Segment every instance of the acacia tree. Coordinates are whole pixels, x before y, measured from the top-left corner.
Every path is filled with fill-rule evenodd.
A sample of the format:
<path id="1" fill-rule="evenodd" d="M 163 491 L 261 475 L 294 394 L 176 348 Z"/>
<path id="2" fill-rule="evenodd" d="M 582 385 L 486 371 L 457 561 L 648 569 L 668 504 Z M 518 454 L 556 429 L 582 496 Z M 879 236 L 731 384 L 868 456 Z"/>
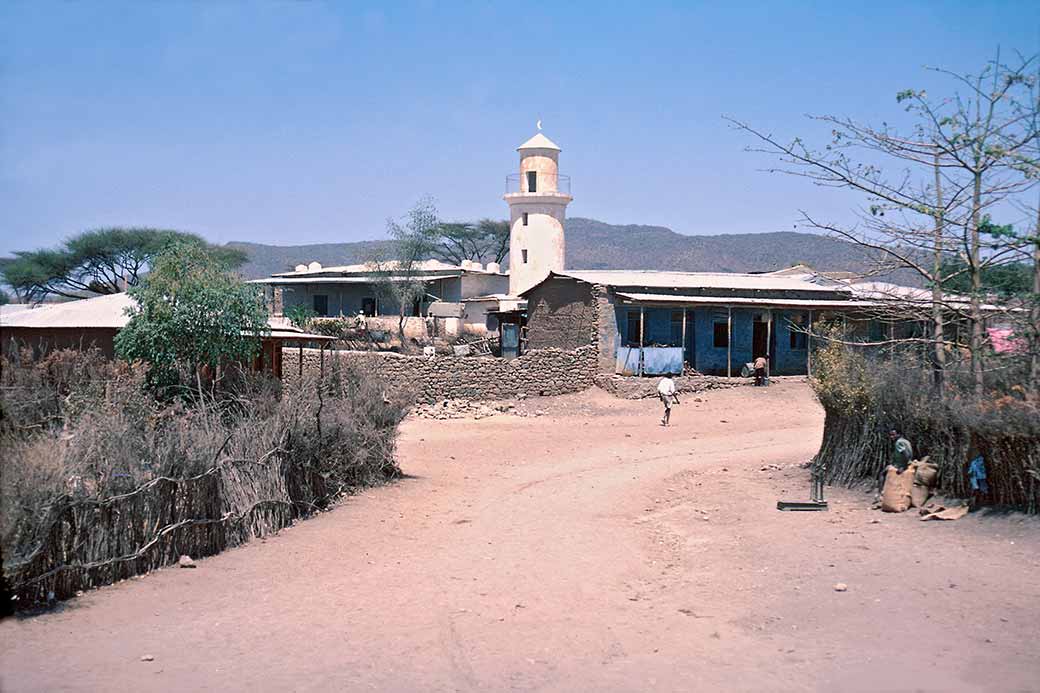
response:
<path id="1" fill-rule="evenodd" d="M 176 243 L 153 259 L 152 268 L 139 285 L 128 290 L 137 303 L 127 311 L 131 319 L 115 338 L 116 354 L 129 361 L 141 360 L 149 364 L 149 382 L 155 387 L 168 387 L 181 384 L 184 377 L 192 378 L 199 397 L 204 394 L 202 367 L 207 365 L 214 374 L 226 362 L 248 362 L 259 352 L 262 337 L 269 334 L 268 313 L 262 291 L 243 282 L 232 273 L 228 264 L 217 260 L 204 248 L 194 243 Z"/>
<path id="2" fill-rule="evenodd" d="M 812 227 L 861 246 L 881 258 L 877 271 L 901 268 L 917 273 L 931 289 L 931 301 L 899 306 L 901 312 L 926 310 L 932 323 L 933 360 L 937 385 L 941 390 L 946 359 L 945 315 L 965 316 L 972 326 L 969 347 L 975 391 L 983 390 L 983 273 L 1016 260 L 1029 239 L 1015 234 L 1012 226 L 992 224 L 988 216 L 1010 206 L 1035 184 L 1040 167 L 1032 149 L 1040 134 L 1033 58 L 1023 58 L 1010 67 L 997 58 L 976 75 L 961 75 L 938 69 L 968 93 L 955 92 L 948 98 L 933 100 L 924 91 L 906 90 L 896 96 L 915 120 L 910 133 L 905 135 L 886 125 L 876 128 L 845 117 L 825 116 L 812 118 L 831 129 L 831 141 L 823 148 L 812 148 L 799 138 L 787 142 L 731 118 L 731 122 L 763 143 L 751 149 L 778 157 L 783 165 L 770 170 L 807 178 L 817 185 L 851 190 L 866 196 L 853 224 L 822 221 L 803 211 L 803 221 Z M 947 297 L 946 286 L 963 274 L 970 280 L 968 302 Z"/>
<path id="3" fill-rule="evenodd" d="M 435 256 L 442 260 L 460 265 L 465 259 L 486 263 L 492 262 L 501 263 L 508 253 L 509 247 L 510 226 L 508 221 L 484 218 L 475 223 L 455 222 L 438 224 L 438 232 L 437 246 L 434 251 Z"/>
<path id="4" fill-rule="evenodd" d="M 50 296 L 79 298 L 86 294 L 107 294 L 118 293 L 138 284 L 154 258 L 168 246 L 176 242 L 190 244 L 206 249 L 217 262 L 229 267 L 237 267 L 246 260 L 245 254 L 235 249 L 211 245 L 195 234 L 163 229 L 114 227 L 86 231 L 67 240 L 58 248 L 16 252 L 13 257 L 0 260 L 0 274 L 20 299 L 37 303 Z"/>
<path id="5" fill-rule="evenodd" d="M 420 302 L 426 297 L 426 282 L 422 275 L 423 261 L 429 259 L 437 251 L 440 227 L 435 206 L 431 198 L 423 197 L 405 216 L 402 223 L 388 218 L 387 228 L 391 241 L 387 248 L 367 263 L 376 271 L 376 288 L 381 297 L 396 305 L 398 309 L 398 335 L 402 350 L 408 349 L 404 334 L 405 319 L 415 302 Z"/>

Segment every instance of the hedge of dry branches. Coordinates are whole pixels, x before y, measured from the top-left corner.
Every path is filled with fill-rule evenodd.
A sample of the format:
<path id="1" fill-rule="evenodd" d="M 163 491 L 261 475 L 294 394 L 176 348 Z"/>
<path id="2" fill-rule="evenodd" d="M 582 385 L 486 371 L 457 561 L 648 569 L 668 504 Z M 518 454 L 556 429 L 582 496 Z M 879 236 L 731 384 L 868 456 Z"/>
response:
<path id="1" fill-rule="evenodd" d="M 209 399 L 158 401 L 144 386 L 144 372 L 123 363 L 107 363 L 97 354 L 58 351 L 39 363 L 3 363 L 3 416 L 0 422 L 0 443 L 4 450 L 1 484 L 3 572 L 19 608 L 74 595 L 77 591 L 127 578 L 176 561 L 181 554 L 200 558 L 277 530 L 328 506 L 346 491 L 393 477 L 398 471 L 394 458 L 397 427 L 408 403 L 387 393 L 373 376 L 335 364 L 321 377 L 284 390 L 271 380 L 243 378 Z"/>
<path id="2" fill-rule="evenodd" d="M 823 440 L 816 459 L 825 466 L 827 481 L 849 485 L 876 480 L 889 461 L 892 444 L 886 433 L 895 427 L 912 442 L 917 458 L 926 455 L 939 466 L 940 491 L 947 496 L 966 498 L 972 496 L 967 474 L 968 462 L 980 453 L 986 461 L 989 491 L 983 501 L 988 504 L 1017 508 L 1033 513 L 1040 513 L 1040 408 L 1035 400 L 1030 400 L 1020 383 L 1025 380 L 1028 366 L 1023 359 L 1004 361 L 990 376 L 991 387 L 982 398 L 974 395 L 970 373 L 949 372 L 947 394 L 941 398 L 935 393 L 928 364 L 911 350 L 881 357 L 835 342 L 815 353 L 813 387 L 826 412 Z"/>

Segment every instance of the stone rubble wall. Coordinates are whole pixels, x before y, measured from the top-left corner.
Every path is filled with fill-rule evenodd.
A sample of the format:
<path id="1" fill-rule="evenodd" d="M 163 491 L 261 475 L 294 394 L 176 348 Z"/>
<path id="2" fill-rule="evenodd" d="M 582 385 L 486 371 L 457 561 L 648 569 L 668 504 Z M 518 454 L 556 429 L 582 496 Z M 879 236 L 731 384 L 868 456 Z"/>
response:
<path id="1" fill-rule="evenodd" d="M 592 387 L 597 365 L 596 346 L 587 346 L 571 351 L 556 349 L 533 350 L 509 361 L 494 357 L 405 355 L 389 352 L 327 351 L 324 356 L 326 368 L 336 359 L 360 365 L 367 370 L 380 374 L 391 387 L 406 389 L 414 394 L 417 402 L 428 403 L 450 399 L 496 400 L 520 396 L 551 396 L 582 391 Z M 286 347 L 283 351 L 283 382 L 290 384 L 299 378 L 299 349 Z M 303 349 L 303 370 L 305 374 L 317 374 L 321 367 L 320 349 Z"/>
<path id="2" fill-rule="evenodd" d="M 596 385 L 602 389 L 621 399 L 638 399 L 658 397 L 657 388 L 661 379 L 660 377 L 644 377 L 601 374 L 594 379 Z M 673 378 L 678 393 L 698 393 L 714 389 L 726 389 L 751 384 L 745 379 L 728 378 L 719 376 L 692 375 L 694 376 L 677 376 Z"/>

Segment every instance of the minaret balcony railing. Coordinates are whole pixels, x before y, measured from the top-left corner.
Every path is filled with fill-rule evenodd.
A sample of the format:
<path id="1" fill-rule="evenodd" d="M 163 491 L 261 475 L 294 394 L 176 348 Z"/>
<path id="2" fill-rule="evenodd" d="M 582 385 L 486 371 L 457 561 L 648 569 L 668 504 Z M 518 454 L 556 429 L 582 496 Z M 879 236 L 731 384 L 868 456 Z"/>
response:
<path id="1" fill-rule="evenodd" d="M 527 172 L 519 174 L 511 174 L 506 177 L 505 194 L 525 193 L 538 194 L 545 193 L 559 193 L 570 195 L 571 191 L 570 177 L 566 175 L 537 172 Z M 534 190 L 531 190 L 529 173 L 535 173 Z"/>

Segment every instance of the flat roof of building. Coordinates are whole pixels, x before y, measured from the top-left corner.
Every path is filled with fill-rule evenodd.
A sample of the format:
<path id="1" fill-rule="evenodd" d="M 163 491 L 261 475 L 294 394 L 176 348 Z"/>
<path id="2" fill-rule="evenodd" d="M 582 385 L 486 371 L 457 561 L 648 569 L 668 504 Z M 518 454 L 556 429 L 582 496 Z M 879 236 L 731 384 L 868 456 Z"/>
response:
<path id="1" fill-rule="evenodd" d="M 735 306 L 752 305 L 767 307 L 782 307 L 819 309 L 836 308 L 875 307 L 877 303 L 869 301 L 822 299 L 782 299 L 763 297 L 759 298 L 737 297 L 688 296 L 683 295 L 618 292 L 618 296 L 624 299 L 639 303 L 656 303 L 676 305 L 690 304 L 695 305 Z"/>
<path id="2" fill-rule="evenodd" d="M 382 281 L 396 282 L 415 281 L 432 281 L 456 277 L 459 275 L 424 275 L 409 277 L 392 277 L 377 278 L 373 277 L 329 276 L 285 276 L 281 275 L 258 279 L 250 280 L 246 283 L 257 284 L 273 284 L 277 285 L 296 284 L 317 284 L 321 283 L 340 284 L 369 284 Z"/>
<path id="3" fill-rule="evenodd" d="M 127 293 L 119 293 L 59 303 L 44 304 L 3 317 L 0 327 L 9 328 L 54 329 L 88 329 L 92 328 L 121 329 L 131 320 L 126 311 L 137 304 Z M 335 338 L 324 335 L 308 333 L 290 324 L 283 318 L 271 317 L 268 321 L 271 337 L 296 341 L 327 341 Z"/>
<path id="4" fill-rule="evenodd" d="M 383 264 L 371 263 L 331 266 L 323 266 L 319 265 L 312 270 L 308 264 L 307 269 L 296 271 L 296 270 L 272 274 L 271 277 L 289 278 L 298 277 L 338 275 L 370 275 L 396 271 L 399 267 L 399 262 L 392 261 Z M 502 272 L 491 272 L 484 265 L 479 268 L 472 266 L 456 265 L 433 259 L 420 261 L 411 267 L 410 273 L 422 272 L 449 273 L 444 276 L 457 276 L 466 272 L 496 276 L 506 274 Z"/>
<path id="5" fill-rule="evenodd" d="M 837 291 L 848 292 L 846 287 L 823 286 L 797 278 L 766 274 L 657 271 L 649 270 L 566 270 L 552 274 L 558 276 L 566 276 L 590 283 L 619 287 L 636 287 L 682 289 L 688 288 L 738 290 L 796 291 L 833 293 Z"/>

